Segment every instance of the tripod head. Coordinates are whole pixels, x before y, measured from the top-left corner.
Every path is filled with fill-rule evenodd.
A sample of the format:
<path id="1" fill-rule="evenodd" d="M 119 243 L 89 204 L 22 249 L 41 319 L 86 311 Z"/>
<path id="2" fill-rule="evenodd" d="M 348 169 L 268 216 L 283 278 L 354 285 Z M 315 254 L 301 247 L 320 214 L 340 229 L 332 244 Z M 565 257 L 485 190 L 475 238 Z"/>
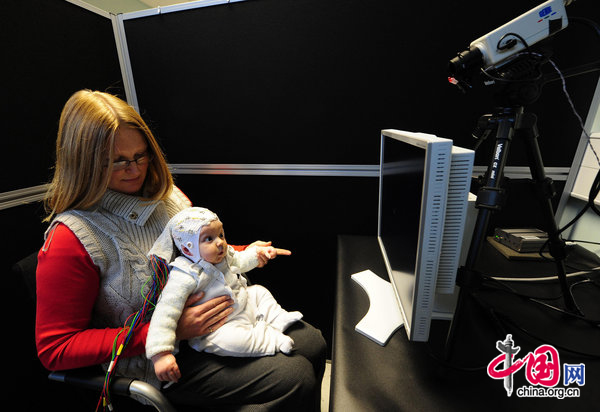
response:
<path id="1" fill-rule="evenodd" d="M 544 76 L 541 67 L 549 61 L 549 57 L 539 53 L 534 53 L 524 52 L 509 63 L 493 70 L 486 70 L 482 71 L 485 85 L 492 88 L 492 94 L 495 105 L 499 107 L 517 107 L 526 106 L 533 103 L 540 97 L 544 83 Z"/>

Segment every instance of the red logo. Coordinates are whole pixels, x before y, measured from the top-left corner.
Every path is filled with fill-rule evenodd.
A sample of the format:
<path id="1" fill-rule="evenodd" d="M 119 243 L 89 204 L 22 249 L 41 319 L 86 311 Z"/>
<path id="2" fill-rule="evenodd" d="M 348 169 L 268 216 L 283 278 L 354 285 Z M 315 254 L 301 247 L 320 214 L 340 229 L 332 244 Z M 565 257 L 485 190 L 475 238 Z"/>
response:
<path id="1" fill-rule="evenodd" d="M 572 388 L 566 387 L 572 383 L 582 387 L 585 383 L 585 364 L 564 364 L 565 377 L 564 382 L 565 388 L 556 387 L 560 381 L 561 373 L 561 365 L 558 351 L 551 345 L 542 345 L 522 358 L 515 358 L 516 353 L 517 355 L 521 348 L 515 345 L 509 333 L 504 341 L 497 341 L 496 347 L 501 353 L 488 364 L 487 373 L 492 379 L 502 379 L 508 397 L 513 393 L 513 375 L 518 371 L 523 368 L 525 372 L 525 376 L 531 387 L 524 386 L 517 389 L 517 397 L 554 397 L 559 398 L 579 396 L 579 388 Z"/>

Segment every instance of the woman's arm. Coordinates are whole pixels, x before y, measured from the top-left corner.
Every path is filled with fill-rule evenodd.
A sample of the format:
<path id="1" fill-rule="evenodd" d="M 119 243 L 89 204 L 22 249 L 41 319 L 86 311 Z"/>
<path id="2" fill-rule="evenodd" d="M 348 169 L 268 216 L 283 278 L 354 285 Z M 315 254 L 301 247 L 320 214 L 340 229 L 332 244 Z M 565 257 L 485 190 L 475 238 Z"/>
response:
<path id="1" fill-rule="evenodd" d="M 99 289 L 99 271 L 78 239 L 65 225 L 59 224 L 48 237 L 45 247 L 38 253 L 37 284 L 36 342 L 39 357 L 43 365 L 50 370 L 72 369 L 110 361 L 114 342 L 122 328 L 90 329 L 90 324 L 93 308 Z M 148 323 L 139 325 L 122 356 L 135 356 L 143 353 Z M 120 343 L 125 337 L 123 332 L 119 338 Z"/>

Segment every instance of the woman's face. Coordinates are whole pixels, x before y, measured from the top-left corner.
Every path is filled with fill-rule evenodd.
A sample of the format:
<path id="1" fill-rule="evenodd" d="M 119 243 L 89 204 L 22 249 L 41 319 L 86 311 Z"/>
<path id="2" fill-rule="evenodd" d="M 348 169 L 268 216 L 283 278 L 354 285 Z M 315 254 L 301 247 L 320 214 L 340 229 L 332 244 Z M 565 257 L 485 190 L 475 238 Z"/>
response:
<path id="1" fill-rule="evenodd" d="M 109 160 L 112 162 L 127 161 L 131 161 L 128 166 L 121 170 L 113 170 L 109 180 L 108 188 L 115 191 L 127 194 L 136 195 L 141 195 L 142 188 L 145 180 L 148 167 L 148 161 L 140 161 L 141 164 L 131 160 L 137 160 L 147 154 L 147 144 L 143 135 L 139 130 L 128 127 L 120 127 L 115 135 L 114 152 L 114 158 Z"/>

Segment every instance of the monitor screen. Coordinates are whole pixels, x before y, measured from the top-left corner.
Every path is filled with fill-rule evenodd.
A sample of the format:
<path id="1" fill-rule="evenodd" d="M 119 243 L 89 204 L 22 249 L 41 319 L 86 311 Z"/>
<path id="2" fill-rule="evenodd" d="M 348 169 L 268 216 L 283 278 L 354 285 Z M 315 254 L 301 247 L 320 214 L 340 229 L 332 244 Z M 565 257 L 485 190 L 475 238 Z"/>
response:
<path id="1" fill-rule="evenodd" d="M 388 253 L 387 258 L 392 271 L 393 281 L 397 286 L 396 291 L 401 294 L 400 299 L 405 302 L 410 302 L 412 298 L 419 237 L 419 227 L 426 151 L 422 148 L 396 141 L 392 138 L 387 137 L 384 141 L 385 147 L 380 186 L 381 192 L 381 219 L 380 237 L 386 249 L 392 251 L 402 251 L 402 253 Z M 406 305 L 404 309 L 408 318 L 412 318 L 412 305 Z"/>

